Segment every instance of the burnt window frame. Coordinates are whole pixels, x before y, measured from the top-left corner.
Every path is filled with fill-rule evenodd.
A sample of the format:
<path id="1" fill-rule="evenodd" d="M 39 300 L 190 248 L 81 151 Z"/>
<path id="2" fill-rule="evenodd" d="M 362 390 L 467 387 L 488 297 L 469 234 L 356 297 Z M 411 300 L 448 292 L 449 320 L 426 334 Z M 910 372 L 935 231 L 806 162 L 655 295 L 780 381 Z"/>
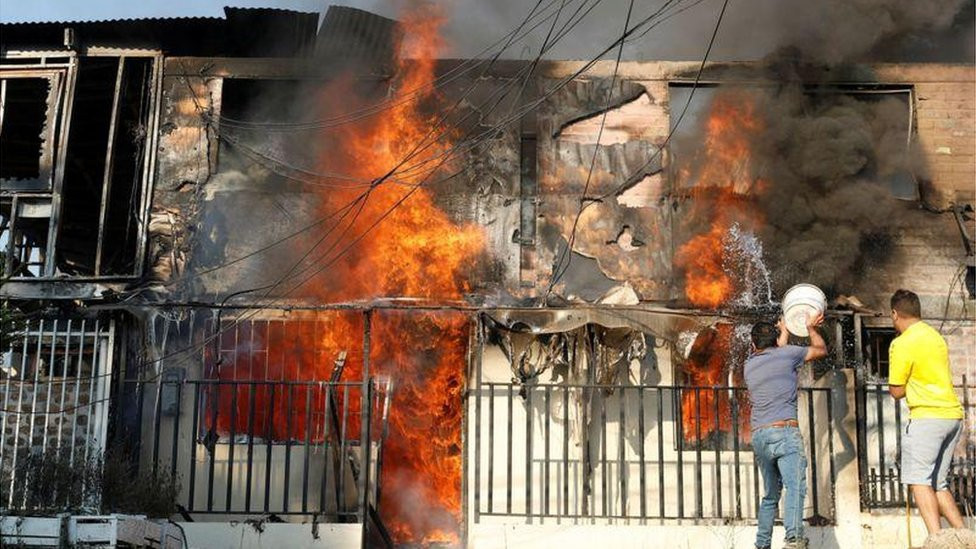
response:
<path id="1" fill-rule="evenodd" d="M 38 152 L 38 176 L 29 178 L 16 178 L 0 179 L 0 188 L 4 191 L 33 191 L 38 192 L 51 191 L 54 185 L 54 158 L 60 148 L 57 141 L 61 119 L 60 115 L 64 101 L 68 68 L 53 68 L 37 70 L 24 69 L 20 66 L 0 65 L 0 134 L 5 120 L 7 82 L 14 80 L 47 80 L 48 86 L 44 119 L 41 128 L 41 146 Z"/>
<path id="2" fill-rule="evenodd" d="M 914 84 L 908 84 L 872 82 L 874 83 L 829 82 L 823 85 L 804 85 L 804 95 L 839 94 L 851 96 L 885 94 L 907 94 L 908 122 L 905 153 L 909 154 L 913 141 L 917 140 L 916 107 L 917 96 Z M 723 86 L 734 85 L 758 89 L 775 87 L 777 84 L 754 81 L 747 82 L 725 81 L 700 81 L 696 83 L 693 79 L 671 78 L 666 81 L 668 108 L 668 131 L 677 135 L 675 123 L 685 107 L 685 102 L 681 99 L 675 104 L 673 90 L 677 88 L 692 90 L 717 89 Z M 668 180 L 666 184 L 669 191 L 681 195 L 687 194 L 690 188 L 680 185 L 673 147 L 674 140 L 669 140 L 665 148 L 664 171 Z M 914 185 L 914 192 L 912 197 L 897 195 L 891 185 L 885 184 L 895 199 L 911 202 L 921 202 L 921 183 L 914 172 L 910 172 Z M 689 115 L 694 116 L 692 103 L 682 120 L 682 126 L 689 124 Z"/>
<path id="3" fill-rule="evenodd" d="M 44 142 L 50 149 L 50 185 L 12 185 L 5 179 L 0 186 L 0 200 L 10 203 L 25 199 L 45 199 L 49 201 L 51 213 L 40 268 L 28 273 L 10 274 L 12 266 L 13 230 L 16 224 L 13 214 L 0 229 L 0 247 L 4 254 L 3 279 L 17 282 L 31 282 L 61 280 L 84 281 L 107 280 L 133 280 L 143 276 L 147 246 L 149 213 L 154 182 L 164 66 L 163 55 L 160 50 L 129 48 L 89 47 L 82 55 L 73 51 L 8 51 L 0 54 L 0 76 L 15 75 L 25 78 L 34 78 L 55 73 L 61 74 L 59 96 L 53 125 L 49 122 L 46 130 L 54 131 L 54 140 Z M 128 59 L 147 60 L 150 74 L 145 99 L 148 105 L 147 110 L 144 141 L 141 145 L 141 162 L 135 172 L 132 193 L 137 199 L 134 210 L 127 219 L 134 225 L 134 253 L 125 259 L 128 266 L 124 272 L 108 272 L 99 265 L 97 254 L 95 266 L 92 273 L 69 273 L 58 268 L 60 257 L 58 245 L 64 213 L 64 182 L 67 160 L 67 150 L 80 61 L 87 58 L 117 58 L 121 66 Z M 99 229 L 98 242 L 99 252 L 108 239 Z M 120 86 L 115 87 L 113 109 L 118 109 Z M 104 197 L 98 208 L 107 210 Z M 113 133 L 107 149 L 117 139 Z M 104 211 L 99 213 L 100 219 L 105 217 Z"/>

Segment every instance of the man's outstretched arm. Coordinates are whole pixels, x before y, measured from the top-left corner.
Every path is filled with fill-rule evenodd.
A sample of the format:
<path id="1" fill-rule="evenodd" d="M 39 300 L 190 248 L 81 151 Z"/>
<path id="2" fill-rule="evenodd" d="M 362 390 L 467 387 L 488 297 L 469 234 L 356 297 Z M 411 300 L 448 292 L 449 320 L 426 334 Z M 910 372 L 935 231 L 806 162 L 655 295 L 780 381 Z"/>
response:
<path id="1" fill-rule="evenodd" d="M 818 327 L 822 324 L 824 317 L 822 312 L 817 317 L 807 319 L 807 326 L 811 343 L 807 350 L 804 361 L 808 362 L 820 359 L 826 357 L 828 352 L 826 344 L 823 338 L 819 333 Z"/>

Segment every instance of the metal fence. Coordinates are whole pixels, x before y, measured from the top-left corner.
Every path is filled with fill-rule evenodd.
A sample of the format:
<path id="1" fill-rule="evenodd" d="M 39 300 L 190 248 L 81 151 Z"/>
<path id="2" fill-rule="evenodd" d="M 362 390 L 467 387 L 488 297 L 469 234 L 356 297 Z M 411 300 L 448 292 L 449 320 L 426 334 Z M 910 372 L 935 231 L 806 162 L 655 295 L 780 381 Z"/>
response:
<path id="1" fill-rule="evenodd" d="M 858 455 L 862 506 L 867 509 L 894 508 L 903 508 L 908 494 L 905 486 L 901 484 L 900 467 L 900 457 L 902 449 L 902 435 L 908 421 L 908 410 L 904 399 L 896 401 L 890 396 L 888 384 L 864 382 L 858 390 L 858 428 L 859 450 Z M 973 503 L 976 499 L 976 442 L 964 437 L 950 466 L 949 487 L 963 513 L 970 516 L 976 516 L 976 508 Z M 964 410 L 970 410 L 969 393 L 972 388 L 963 376 L 963 383 L 955 387 L 961 393 Z"/>
<path id="2" fill-rule="evenodd" d="M 739 405 L 721 409 L 719 403 L 746 402 L 744 387 L 626 386 L 555 384 L 520 385 L 484 382 L 476 389 L 474 436 L 474 518 L 496 516 L 628 519 L 755 519 L 761 495 L 761 481 L 749 442 L 748 428 Z M 806 440 L 808 485 L 805 518 L 814 525 L 834 522 L 835 457 L 831 389 L 818 387 L 799 389 L 800 426 Z M 688 422 L 702 427 L 688 430 Z M 706 438 L 696 434 L 708 431 L 712 434 Z M 687 407 L 689 393 L 695 405 Z"/>
<path id="3" fill-rule="evenodd" d="M 363 382 L 292 381 L 162 380 L 120 382 L 117 433 L 135 443 L 133 450 L 143 469 L 167 475 L 178 489 L 178 502 L 186 514 L 242 514 L 315 515 L 323 522 L 349 522 L 363 519 L 366 502 L 375 505 L 377 475 L 382 457 L 382 441 L 386 430 L 391 394 L 390 380 Z"/>
<path id="4" fill-rule="evenodd" d="M 114 322 L 110 320 L 84 319 L 31 319 L 17 322 L 0 353 L 0 510 L 30 506 L 35 496 L 27 483 L 36 479 L 24 472 L 36 470 L 37 476 L 51 476 L 50 472 L 40 470 L 42 458 L 62 462 L 66 468 L 77 468 L 103 453 L 106 443 L 114 342 Z"/>

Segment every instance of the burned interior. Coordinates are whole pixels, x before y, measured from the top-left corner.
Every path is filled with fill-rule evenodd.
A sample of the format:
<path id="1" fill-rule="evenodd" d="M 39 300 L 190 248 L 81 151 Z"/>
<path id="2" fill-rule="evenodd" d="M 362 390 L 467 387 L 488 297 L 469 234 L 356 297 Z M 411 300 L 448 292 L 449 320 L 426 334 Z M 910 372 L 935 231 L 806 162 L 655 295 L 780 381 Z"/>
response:
<path id="1" fill-rule="evenodd" d="M 446 18 L 428 6 L 410 6 L 392 19 L 350 7 L 332 6 L 323 14 L 264 8 L 226 8 L 221 17 L 4 23 L 0 57 L 0 513 L 11 516 L 138 515 L 179 524 L 191 546 L 224 543 L 207 525 L 221 524 L 240 539 L 305 539 L 311 547 L 495 547 L 503 537 L 519 548 L 563 528 L 571 544 L 680 535 L 704 547 L 720 528 L 733 547 L 757 521 L 762 490 L 750 427 L 752 407 L 743 372 L 753 323 L 779 318 L 784 292 L 801 282 L 817 285 L 827 296 L 823 335 L 830 353 L 800 373 L 798 426 L 808 438 L 804 523 L 830 548 L 856 537 L 864 547 L 889 545 L 907 500 L 897 463 L 908 409 L 888 397 L 889 347 L 895 335 L 887 301 L 894 289 L 913 287 L 927 319 L 949 342 L 954 382 L 968 416 L 949 478 L 962 512 L 972 518 L 976 491 L 973 208 L 975 80 L 971 63 L 855 57 L 799 43 L 751 61 L 615 59 L 612 53 L 681 9 L 668 3 L 594 61 L 561 61 L 548 55 L 544 40 L 538 58 L 515 53 L 528 30 L 517 29 L 498 43 L 499 54 L 446 59 Z M 529 27 L 547 28 L 569 16 L 552 3 L 526 15 Z"/>

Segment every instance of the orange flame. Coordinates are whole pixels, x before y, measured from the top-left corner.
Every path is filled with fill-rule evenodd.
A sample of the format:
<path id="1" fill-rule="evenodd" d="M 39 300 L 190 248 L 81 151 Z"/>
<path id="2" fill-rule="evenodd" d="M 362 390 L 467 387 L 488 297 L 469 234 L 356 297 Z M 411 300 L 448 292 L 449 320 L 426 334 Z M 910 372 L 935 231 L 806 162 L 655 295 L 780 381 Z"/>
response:
<path id="1" fill-rule="evenodd" d="M 350 217 L 349 238 L 368 230 L 368 236 L 327 269 L 317 293 L 325 301 L 343 301 L 393 296 L 445 300 L 460 299 L 469 288 L 466 269 L 484 249 L 484 234 L 477 225 L 456 225 L 434 202 L 432 194 L 423 186 L 425 177 L 440 164 L 454 137 L 434 115 L 425 113 L 424 104 L 438 102 L 433 89 L 436 55 L 444 46 L 438 33 L 445 17 L 428 3 L 404 13 L 400 19 L 405 38 L 391 109 L 342 129 L 340 139 L 321 152 L 325 171 L 338 171 L 369 180 L 380 178 L 405 158 L 411 158 L 402 169 L 373 189 Z M 379 506 L 382 518 L 396 543 L 458 542 L 461 510 L 461 440 L 462 398 L 467 348 L 468 318 L 456 313 L 378 312 L 373 327 L 372 372 L 390 375 L 394 382 L 394 395 L 380 481 L 382 496 Z M 323 194 L 323 211 L 333 212 L 354 201 L 362 189 L 346 190 Z M 361 333 L 334 333 L 328 345 L 336 349 L 349 347 Z M 362 371 L 346 370 L 351 380 Z"/>
<path id="2" fill-rule="evenodd" d="M 752 140 L 765 129 L 754 96 L 744 91 L 719 91 L 711 103 L 705 125 L 702 146 L 693 159 L 694 167 L 682 166 L 680 172 L 692 181 L 692 213 L 688 223 L 703 224 L 708 228 L 686 240 L 675 255 L 675 264 L 684 271 L 685 296 L 693 305 L 714 309 L 724 306 L 735 296 L 737 280 L 727 269 L 727 240 L 731 226 L 737 222 L 747 230 L 754 230 L 763 222 L 762 216 L 752 206 L 749 194 L 760 191 L 766 184 L 754 174 L 751 153 Z M 687 384 L 702 387 L 721 387 L 729 384 L 728 376 L 731 369 L 731 325 L 721 324 L 700 334 L 684 367 Z M 728 392 L 703 389 L 683 392 L 682 399 L 683 438 L 700 444 L 713 435 L 732 430 L 731 404 L 733 396 Z M 749 441 L 749 406 L 740 401 L 738 433 L 744 443 Z"/>
<path id="3" fill-rule="evenodd" d="M 734 282 L 725 270 L 725 239 L 733 222 L 745 223 L 748 229 L 761 223 L 761 216 L 751 208 L 746 194 L 764 184 L 754 178 L 751 162 L 750 149 L 752 138 L 764 129 L 762 121 L 756 112 L 756 104 L 747 92 L 736 91 L 717 94 L 710 107 L 702 147 L 692 160 L 697 165 L 695 170 L 685 167 L 680 171 L 693 182 L 693 206 L 696 210 L 690 219 L 699 224 L 703 217 L 708 218 L 708 230 L 691 238 L 680 247 L 675 257 L 675 264 L 685 272 L 685 295 L 692 304 L 702 307 L 717 308 L 728 302 L 735 292 Z"/>
<path id="4" fill-rule="evenodd" d="M 721 433 L 732 433 L 732 400 L 736 399 L 738 406 L 738 433 L 741 442 L 747 443 L 751 439 L 749 429 L 750 407 L 745 404 L 746 396 L 740 393 L 735 394 L 722 390 L 717 391 L 710 388 L 730 385 L 728 377 L 731 369 L 730 361 L 733 331 L 731 324 L 720 323 L 713 328 L 707 328 L 699 334 L 693 344 L 687 361 L 684 365 L 685 384 L 699 389 L 685 389 L 682 393 L 681 412 L 683 440 L 687 442 L 702 443 Z M 740 385 L 740 380 L 733 380 L 732 385 Z"/>
<path id="5" fill-rule="evenodd" d="M 475 224 L 457 225 L 435 203 L 425 184 L 452 170 L 443 160 L 457 136 L 431 113 L 439 99 L 433 89 L 436 55 L 444 46 L 437 32 L 445 19 L 431 4 L 423 4 L 402 15 L 403 50 L 392 92 L 383 111 L 322 133 L 319 144 L 321 170 L 376 184 L 351 187 L 346 177 L 319 195 L 318 215 L 331 220 L 309 257 L 317 258 L 310 268 L 322 272 L 299 286 L 307 296 L 323 304 L 389 297 L 458 300 L 470 289 L 466 270 L 484 250 L 484 232 Z M 394 388 L 379 484 L 382 488 L 378 510 L 396 544 L 458 543 L 460 527 L 462 458 L 461 433 L 469 319 L 458 312 L 375 311 L 371 330 L 370 375 L 390 375 Z M 341 350 L 348 353 L 342 381 L 360 381 L 363 373 L 363 319 L 360 312 L 332 311 L 297 326 L 286 335 L 257 337 L 257 344 L 234 354 L 231 368 L 222 368 L 221 377 L 302 380 L 327 380 Z M 304 412 L 310 405 L 321 410 L 326 394 L 313 390 L 310 396 L 295 394 L 290 408 L 280 407 L 271 419 L 256 417 L 253 432 L 280 438 L 322 437 L 322 423 L 305 425 Z M 327 111 L 349 112 L 364 83 L 348 77 L 332 83 L 319 99 Z M 228 409 L 233 408 L 231 390 L 219 396 L 221 432 L 244 429 L 247 394 L 237 394 L 236 419 L 232 427 Z M 361 426 L 359 392 L 351 392 L 347 430 L 356 434 Z M 253 370 L 251 356 L 261 352 L 275 355 L 271 373 Z M 262 392 L 253 398 L 264 402 L 272 396 Z M 273 394 L 280 406 L 288 395 Z"/>

